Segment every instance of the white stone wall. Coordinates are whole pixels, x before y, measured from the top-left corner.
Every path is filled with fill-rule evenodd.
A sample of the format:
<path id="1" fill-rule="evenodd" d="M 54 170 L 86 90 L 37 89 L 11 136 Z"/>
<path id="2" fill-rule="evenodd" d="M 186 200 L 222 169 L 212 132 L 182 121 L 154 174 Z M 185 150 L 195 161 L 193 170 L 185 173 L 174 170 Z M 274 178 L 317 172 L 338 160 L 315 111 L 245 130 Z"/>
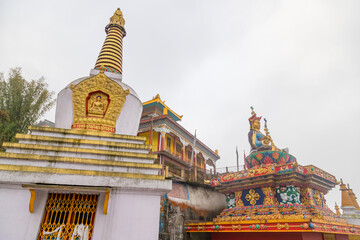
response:
<path id="1" fill-rule="evenodd" d="M 34 213 L 29 212 L 30 191 L 21 187 L 20 185 L 8 185 L 0 184 L 0 239 L 7 240 L 35 240 L 37 237 L 47 198 L 47 191 L 35 191 L 36 195 L 36 200 L 34 204 Z"/>
<path id="2" fill-rule="evenodd" d="M 160 193 L 143 191 L 145 192 L 119 190 L 111 191 L 108 212 L 106 216 L 102 212 L 98 211 L 96 216 L 93 240 L 113 239 L 124 240 L 137 240 L 139 239 L 154 240 L 158 239 L 160 204 Z M 103 198 L 101 198 L 99 205 L 103 204 Z"/>
<path id="3" fill-rule="evenodd" d="M 354 208 L 356 207 L 350 206 L 348 207 L 344 206 L 342 207 L 341 207 L 343 211 L 343 215 L 341 217 L 346 220 L 348 224 L 359 225 L 360 225 L 360 215 L 359 211 Z"/>
<path id="4" fill-rule="evenodd" d="M 94 228 L 92 240 L 115 239 L 122 240 L 141 239 L 158 240 L 159 217 L 160 205 L 160 195 L 165 194 L 160 191 L 142 191 L 118 189 L 111 189 L 107 215 L 103 214 L 105 192 L 91 191 L 86 191 L 43 189 L 36 190 L 36 196 L 34 204 L 34 213 L 29 212 L 30 191 L 21 187 L 21 185 L 10 185 L 0 184 L 0 209 L 1 213 L 0 222 L 0 239 L 13 240 L 25 239 L 28 240 L 33 240 L 37 239 L 43 216 L 48 195 L 49 192 L 63 192 L 99 194 L 99 198 L 95 218 Z"/>

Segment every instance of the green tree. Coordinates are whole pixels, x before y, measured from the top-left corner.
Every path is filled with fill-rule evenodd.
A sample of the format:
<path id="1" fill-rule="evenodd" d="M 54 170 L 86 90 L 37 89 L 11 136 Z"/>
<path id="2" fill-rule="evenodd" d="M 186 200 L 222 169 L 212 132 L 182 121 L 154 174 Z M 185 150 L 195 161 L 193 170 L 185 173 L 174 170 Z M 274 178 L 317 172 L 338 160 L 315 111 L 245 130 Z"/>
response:
<path id="1" fill-rule="evenodd" d="M 55 102 L 53 98 L 54 93 L 48 90 L 48 86 L 45 82 L 43 77 L 37 80 L 26 81 L 21 75 L 21 68 L 12 68 L 7 79 L 6 80 L 1 72 L 0 75 L 0 147 L 3 141 L 14 141 L 15 133 L 26 133 L 29 126 L 33 124 L 52 107 Z"/>

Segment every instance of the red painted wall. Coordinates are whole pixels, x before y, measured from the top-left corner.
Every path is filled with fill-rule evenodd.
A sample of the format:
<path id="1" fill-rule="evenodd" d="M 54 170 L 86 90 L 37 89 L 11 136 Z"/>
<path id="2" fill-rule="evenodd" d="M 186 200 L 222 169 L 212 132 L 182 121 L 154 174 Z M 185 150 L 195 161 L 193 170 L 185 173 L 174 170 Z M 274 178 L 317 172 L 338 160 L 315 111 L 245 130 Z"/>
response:
<path id="1" fill-rule="evenodd" d="M 335 237 L 336 235 L 336 240 L 349 240 L 349 236 L 347 235 L 336 234 Z"/>

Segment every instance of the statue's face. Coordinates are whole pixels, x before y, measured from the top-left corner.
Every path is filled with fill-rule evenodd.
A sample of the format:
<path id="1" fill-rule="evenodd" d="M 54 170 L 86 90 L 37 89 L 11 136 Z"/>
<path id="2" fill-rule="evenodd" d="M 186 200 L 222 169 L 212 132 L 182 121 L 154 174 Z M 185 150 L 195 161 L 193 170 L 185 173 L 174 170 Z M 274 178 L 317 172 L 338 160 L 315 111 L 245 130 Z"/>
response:
<path id="1" fill-rule="evenodd" d="M 96 99 L 97 102 L 100 102 L 101 101 L 101 97 L 99 95 Z"/>
<path id="2" fill-rule="evenodd" d="M 253 124 L 253 128 L 256 130 L 260 130 L 260 127 L 261 125 L 259 120 L 255 120 Z"/>

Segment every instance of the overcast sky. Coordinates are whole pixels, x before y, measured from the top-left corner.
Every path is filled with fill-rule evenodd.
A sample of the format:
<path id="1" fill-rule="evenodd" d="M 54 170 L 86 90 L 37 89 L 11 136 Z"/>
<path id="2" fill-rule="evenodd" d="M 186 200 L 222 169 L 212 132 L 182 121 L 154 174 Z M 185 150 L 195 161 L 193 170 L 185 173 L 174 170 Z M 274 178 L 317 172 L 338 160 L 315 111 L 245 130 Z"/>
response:
<path id="1" fill-rule="evenodd" d="M 293 1 L 250 0 L 246 1 L 185 0 L 177 1 L 164 0 L 140 1 L 15 1 L 0 1 L 0 71 L 7 75 L 9 68 L 21 66 L 24 77 L 29 80 L 44 76 L 51 90 L 57 93 L 73 80 L 88 75 L 95 63 L 105 38 L 104 28 L 117 7 L 121 8 L 126 22 L 125 26 L 127 33 L 123 43 L 123 81 L 135 89 L 142 101 L 147 101 L 158 93 L 170 108 L 184 117 L 180 124 L 191 132 L 197 131 L 197 137 L 212 149 L 218 149 L 221 157 L 216 166 L 220 167 L 236 165 L 235 149 L 237 145 L 241 156 L 249 151 L 247 136 L 249 129 L 250 106 L 254 106 L 256 113 L 267 118 L 270 132 L 276 145 L 281 148 L 288 147 L 301 165 L 313 164 L 349 184 L 360 198 L 360 139 L 360 1 L 305 0 Z M 335 200 L 340 204 L 340 193 L 337 187 L 328 194 L 328 206 L 333 208 Z M 53 108 L 44 118 L 54 121 L 56 112 Z"/>

